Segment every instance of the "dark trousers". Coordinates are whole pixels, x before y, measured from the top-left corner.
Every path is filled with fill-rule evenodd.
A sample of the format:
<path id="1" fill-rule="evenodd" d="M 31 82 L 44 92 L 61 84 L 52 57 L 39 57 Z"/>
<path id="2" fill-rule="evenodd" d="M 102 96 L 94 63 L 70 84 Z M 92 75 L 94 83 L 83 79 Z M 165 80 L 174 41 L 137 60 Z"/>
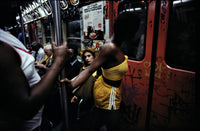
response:
<path id="1" fill-rule="evenodd" d="M 95 131 L 99 131 L 101 128 L 106 127 L 107 129 L 107 131 L 119 131 L 120 129 L 120 111 L 118 110 L 105 110 L 97 108 L 93 108 L 95 109 L 92 112 L 92 130 Z"/>

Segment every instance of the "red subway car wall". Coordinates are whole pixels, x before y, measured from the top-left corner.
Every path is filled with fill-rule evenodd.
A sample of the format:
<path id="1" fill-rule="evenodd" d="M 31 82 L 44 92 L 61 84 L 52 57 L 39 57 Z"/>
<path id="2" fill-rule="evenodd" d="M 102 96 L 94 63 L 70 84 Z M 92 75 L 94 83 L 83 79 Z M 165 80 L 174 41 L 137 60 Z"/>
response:
<path id="1" fill-rule="evenodd" d="M 195 59 L 196 55 L 195 48 L 195 43 L 198 37 L 196 37 L 199 31 L 198 21 L 199 13 L 197 9 L 197 2 L 193 0 L 187 1 L 176 1 L 164 0 L 160 1 L 152 0 L 150 1 L 123 1 L 118 4 L 113 4 L 117 10 L 118 14 L 125 11 L 134 11 L 139 15 L 141 20 L 139 29 L 135 37 L 138 41 L 138 43 L 134 44 L 130 47 L 125 46 L 122 48 L 129 57 L 129 69 L 123 79 L 122 86 L 122 107 L 121 105 L 122 117 L 121 122 L 123 130 L 147 130 L 160 131 L 173 130 L 177 129 L 186 130 L 194 128 L 195 114 L 195 100 L 196 96 L 195 81 Z"/>

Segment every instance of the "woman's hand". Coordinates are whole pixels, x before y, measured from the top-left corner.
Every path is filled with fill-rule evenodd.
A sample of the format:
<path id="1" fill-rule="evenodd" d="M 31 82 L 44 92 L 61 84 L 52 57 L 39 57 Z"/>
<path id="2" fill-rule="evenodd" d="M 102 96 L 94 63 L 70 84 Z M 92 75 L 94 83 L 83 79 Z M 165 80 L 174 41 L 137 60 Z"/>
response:
<path id="1" fill-rule="evenodd" d="M 72 81 L 66 78 L 63 78 L 63 79 L 59 81 L 62 83 L 64 82 L 68 88 L 69 87 L 72 88 L 72 83 L 71 85 Z"/>
<path id="2" fill-rule="evenodd" d="M 78 100 L 77 96 L 73 96 L 71 100 L 71 103 L 74 103 L 78 101 Z"/>

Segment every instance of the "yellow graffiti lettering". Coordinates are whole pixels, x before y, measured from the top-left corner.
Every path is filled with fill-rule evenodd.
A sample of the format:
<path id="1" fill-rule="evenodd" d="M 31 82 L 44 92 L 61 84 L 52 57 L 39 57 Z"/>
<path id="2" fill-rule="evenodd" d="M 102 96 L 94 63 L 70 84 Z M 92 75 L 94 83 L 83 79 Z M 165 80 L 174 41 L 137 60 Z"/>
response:
<path id="1" fill-rule="evenodd" d="M 163 77 L 166 77 L 164 78 L 169 79 L 170 75 L 170 71 L 168 70 L 166 66 L 163 65 L 163 63 L 158 62 L 156 63 L 155 72 L 155 78 L 160 79 Z M 148 77 L 150 76 L 150 73 L 151 63 L 152 62 L 146 61 L 144 63 L 145 72 L 145 76 Z"/>
<path id="2" fill-rule="evenodd" d="M 151 62 L 147 61 L 145 61 L 144 64 L 145 72 L 145 76 L 148 77 L 150 76 L 150 70 Z"/>

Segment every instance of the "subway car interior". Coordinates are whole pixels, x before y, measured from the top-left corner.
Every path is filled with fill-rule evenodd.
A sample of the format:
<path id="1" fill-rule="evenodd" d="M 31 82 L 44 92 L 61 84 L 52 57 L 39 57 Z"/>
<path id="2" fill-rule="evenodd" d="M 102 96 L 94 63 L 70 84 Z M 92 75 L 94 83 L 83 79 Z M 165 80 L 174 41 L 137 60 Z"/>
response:
<path id="1" fill-rule="evenodd" d="M 118 15 L 124 12 L 134 12 L 139 16 L 140 20 L 139 28 L 136 34 L 131 41 L 126 41 L 131 43 L 122 43 L 121 48 L 122 52 L 128 56 L 128 70 L 122 80 L 121 97 L 122 95 L 120 126 L 122 131 L 172 131 L 179 130 L 184 131 L 195 130 L 199 130 L 200 118 L 200 47 L 197 43 L 200 43 L 200 2 L 197 0 L 24 0 L 7 0 L 1 2 L 1 8 L 4 8 L 4 2 L 9 2 L 10 7 L 10 12 L 1 12 L 2 18 L 7 17 L 12 17 L 12 21 L 8 21 L 7 25 L 1 28 L 12 33 L 16 38 L 21 33 L 21 40 L 27 49 L 30 49 L 32 43 L 35 41 L 43 45 L 54 42 L 62 42 L 67 41 L 68 45 L 73 45 L 78 48 L 78 52 L 87 47 L 92 47 L 98 50 L 108 40 L 112 37 L 114 28 L 114 22 Z"/>

